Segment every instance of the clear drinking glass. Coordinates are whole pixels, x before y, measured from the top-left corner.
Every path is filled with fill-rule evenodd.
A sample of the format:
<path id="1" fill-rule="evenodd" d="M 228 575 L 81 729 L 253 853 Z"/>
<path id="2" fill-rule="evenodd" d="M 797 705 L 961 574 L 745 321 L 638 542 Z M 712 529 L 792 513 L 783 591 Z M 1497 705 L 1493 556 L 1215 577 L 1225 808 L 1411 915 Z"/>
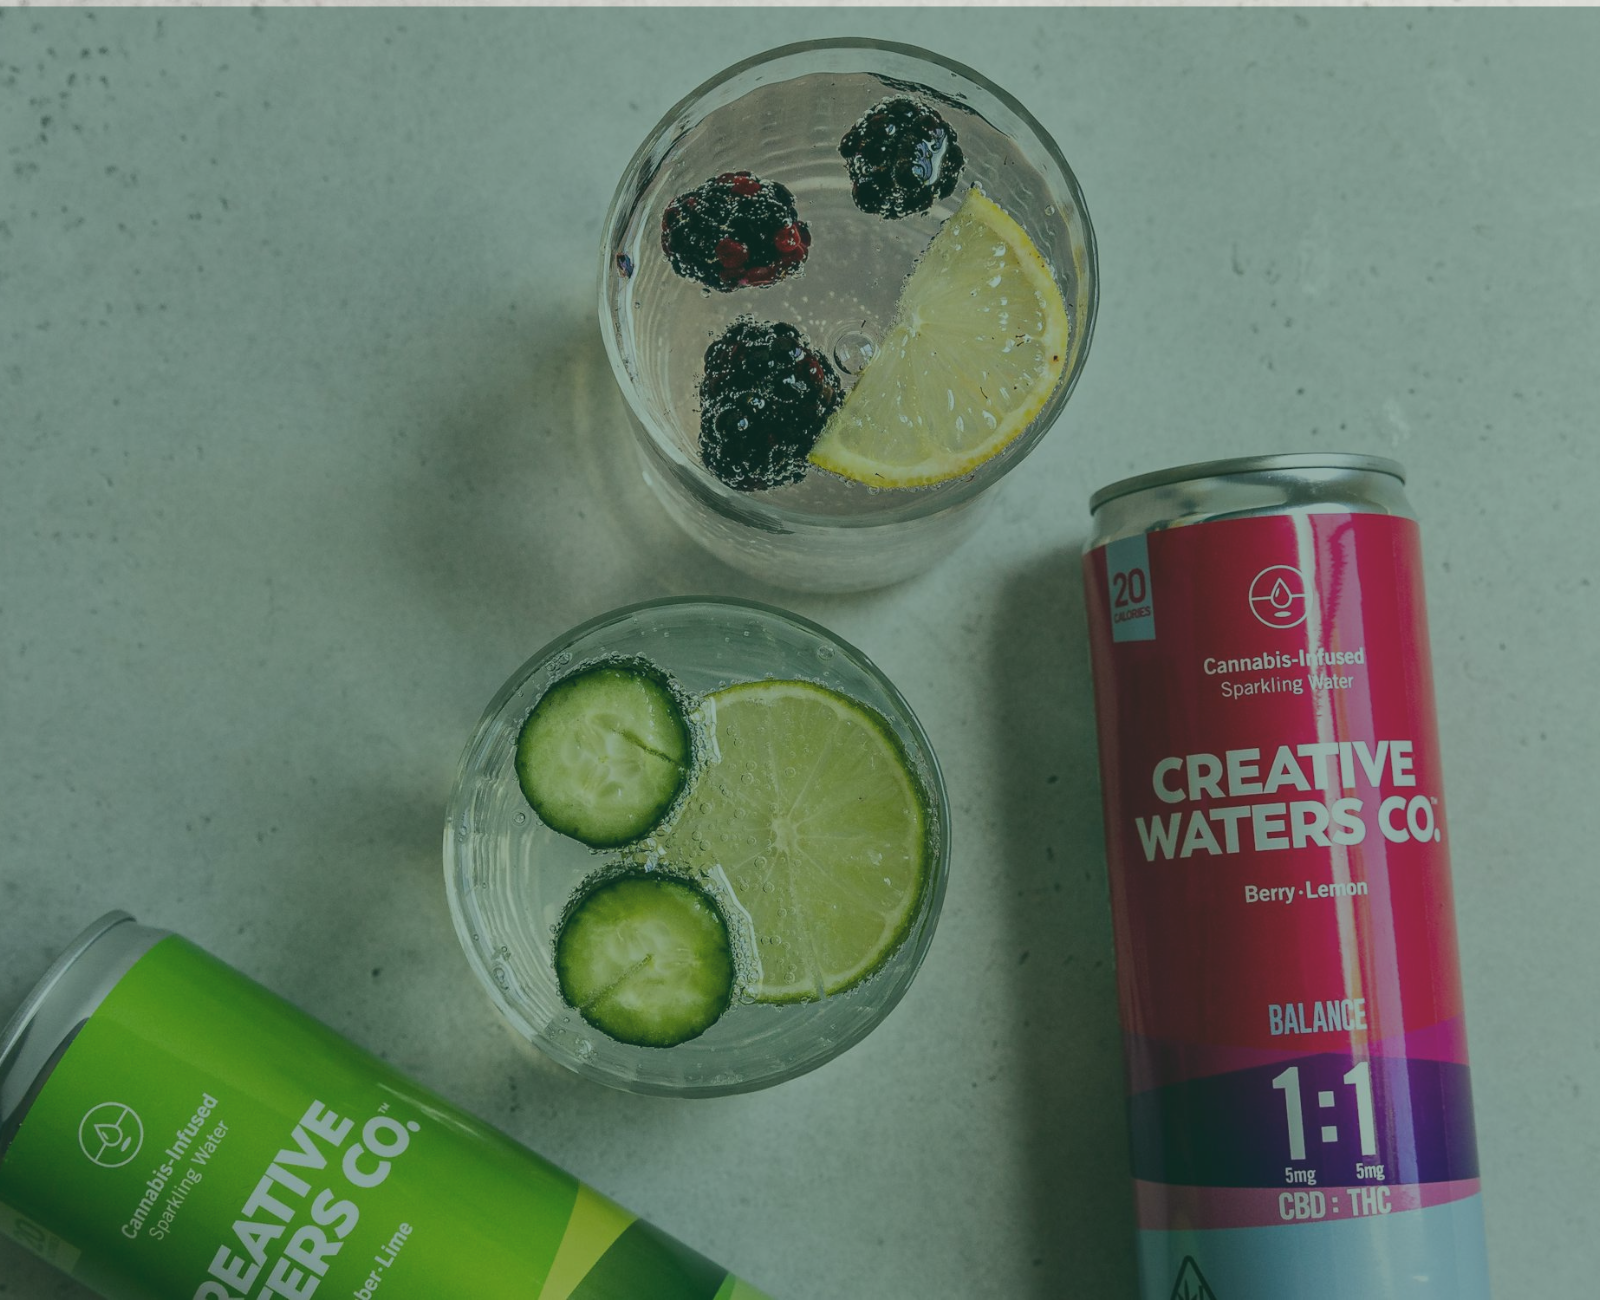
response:
<path id="1" fill-rule="evenodd" d="M 670 110 L 642 144 L 619 182 L 604 228 L 599 302 L 602 331 L 613 369 L 629 407 L 644 475 L 667 510 L 688 533 L 725 561 L 778 585 L 817 590 L 858 590 L 895 582 L 928 566 L 973 531 L 997 481 L 1022 460 L 1053 423 L 1078 379 L 1091 339 L 1097 295 L 1095 239 L 1076 179 L 1055 142 L 1019 102 L 975 71 L 921 49 L 871 40 L 843 39 L 788 45 L 737 64 L 694 91 Z M 705 469 L 698 450 L 701 373 L 706 346 L 740 314 L 790 322 L 830 361 L 847 389 L 881 340 L 907 277 L 930 241 L 975 183 L 1020 225 L 1043 256 L 1062 294 L 1071 327 L 1064 369 L 1043 407 L 1022 434 L 997 455 L 958 478 L 927 487 L 872 489 L 813 468 L 801 482 L 759 491 L 735 491 Z M 717 175 L 741 169 L 788 187 L 812 238 L 802 272 L 762 286 L 716 293 L 673 271 L 662 249 L 662 216 L 669 202 Z M 839 141 L 862 115 L 886 98 L 906 94 L 934 107 L 954 130 L 967 162 L 959 186 L 926 212 L 891 221 L 855 207 Z"/>
<path id="2" fill-rule="evenodd" d="M 449 806 L 444 839 L 444 865 L 452 917 L 468 960 L 501 1011 L 519 1032 L 564 1066 L 605 1084 L 641 1093 L 705 1096 L 755 1090 L 812 1070 L 860 1040 L 897 1004 L 922 962 L 938 921 L 948 866 L 948 807 L 940 770 L 926 736 L 903 697 L 862 653 L 804 618 L 734 599 L 687 598 L 655 601 L 607 613 L 558 638 L 519 668 L 488 707 L 464 752 Z M 905 936 L 876 971 L 845 993 L 775 1006 L 742 996 L 702 1035 L 669 1048 L 630 1046 L 597 1030 L 564 1001 L 554 963 L 555 939 L 569 906 L 590 881 L 654 856 L 637 848 L 593 850 L 548 828 L 525 800 L 515 767 L 517 741 L 525 719 L 551 685 L 592 663 L 643 659 L 669 674 L 692 699 L 740 682 L 799 681 L 820 685 L 877 714 L 892 733 L 926 809 L 925 873 Z M 742 977 L 760 956 L 760 935 L 734 933 Z M 724 903 L 733 886 L 719 867 L 700 882 Z M 750 924 L 736 900 L 725 911 L 732 929 Z"/>

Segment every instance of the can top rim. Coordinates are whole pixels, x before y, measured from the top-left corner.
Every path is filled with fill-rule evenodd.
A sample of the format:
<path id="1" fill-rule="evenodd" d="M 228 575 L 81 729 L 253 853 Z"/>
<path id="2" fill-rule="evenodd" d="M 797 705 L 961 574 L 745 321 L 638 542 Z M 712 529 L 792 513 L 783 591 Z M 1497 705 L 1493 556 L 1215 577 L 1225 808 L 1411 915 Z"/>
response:
<path id="1" fill-rule="evenodd" d="M 1091 496 L 1089 506 L 1092 513 L 1111 500 L 1150 488 L 1202 478 L 1251 473 L 1304 469 L 1332 469 L 1365 471 L 1388 475 L 1405 483 L 1405 471 L 1398 461 L 1379 456 L 1349 453 L 1289 453 L 1237 457 L 1185 464 L 1122 479 L 1101 488 Z"/>
<path id="2" fill-rule="evenodd" d="M 135 919 L 125 911 L 115 910 L 105 914 L 80 933 L 67 949 L 61 953 L 35 985 L 0 1031 L 0 1063 L 1 1067 L 65 972 L 79 960 L 87 950 L 108 931 L 125 922 L 130 922 Z M 0 1081 L 3 1081 L 4 1070 L 0 1068 Z"/>

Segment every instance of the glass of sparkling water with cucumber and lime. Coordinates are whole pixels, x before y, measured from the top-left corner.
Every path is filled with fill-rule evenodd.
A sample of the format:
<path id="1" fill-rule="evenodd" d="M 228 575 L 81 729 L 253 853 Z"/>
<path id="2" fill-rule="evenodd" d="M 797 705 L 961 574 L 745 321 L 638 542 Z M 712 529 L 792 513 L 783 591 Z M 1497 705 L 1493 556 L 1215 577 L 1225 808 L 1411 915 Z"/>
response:
<path id="1" fill-rule="evenodd" d="M 703 1097 L 757 1089 L 814 1069 L 861 1039 L 898 1003 L 923 959 L 940 913 L 948 861 L 948 808 L 939 768 L 925 734 L 904 699 L 864 655 L 816 625 L 776 609 L 732 599 L 667 599 L 614 611 L 579 627 L 535 655 L 507 682 L 485 713 L 463 755 L 445 826 L 445 870 L 454 923 L 470 962 L 509 1022 L 557 1061 L 594 1080 L 637 1092 Z"/>
<path id="2" fill-rule="evenodd" d="M 631 416 L 646 479 L 679 525 L 725 561 L 781 585 L 826 590 L 864 589 L 899 580 L 928 566 L 973 530 L 998 481 L 1030 451 L 1055 420 L 1080 375 L 1092 333 L 1098 287 L 1094 235 L 1076 179 L 1050 134 L 1013 97 L 974 71 L 921 49 L 869 40 L 828 40 L 779 48 L 729 68 L 673 107 L 639 148 L 618 186 L 604 228 L 600 282 L 601 331 Z"/>

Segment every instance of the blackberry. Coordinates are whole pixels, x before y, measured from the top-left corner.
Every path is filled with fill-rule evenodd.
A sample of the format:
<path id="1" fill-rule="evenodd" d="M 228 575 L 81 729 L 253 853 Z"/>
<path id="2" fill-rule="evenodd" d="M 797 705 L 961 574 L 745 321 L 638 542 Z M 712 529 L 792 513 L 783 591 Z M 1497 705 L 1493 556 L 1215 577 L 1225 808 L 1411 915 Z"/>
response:
<path id="1" fill-rule="evenodd" d="M 892 97 L 877 104 L 847 132 L 840 144 L 840 153 L 846 160 L 857 208 L 890 219 L 928 211 L 936 200 L 952 194 L 965 161 L 954 130 L 929 106 L 909 97 Z"/>
<path id="2" fill-rule="evenodd" d="M 741 491 L 761 490 L 800 481 L 806 472 L 808 456 L 828 418 L 842 400 L 842 386 L 829 361 L 808 346 L 798 329 L 791 324 L 761 322 L 743 315 L 706 349 L 704 374 L 701 382 L 700 451 L 704 465 L 724 483 Z"/>
<path id="3" fill-rule="evenodd" d="M 662 217 L 661 246 L 675 272 L 715 290 L 730 291 L 738 287 L 771 284 L 801 269 L 809 248 L 810 234 L 806 223 L 800 221 L 792 193 L 781 183 L 761 180 L 745 171 L 722 173 L 693 190 L 671 200 Z"/>

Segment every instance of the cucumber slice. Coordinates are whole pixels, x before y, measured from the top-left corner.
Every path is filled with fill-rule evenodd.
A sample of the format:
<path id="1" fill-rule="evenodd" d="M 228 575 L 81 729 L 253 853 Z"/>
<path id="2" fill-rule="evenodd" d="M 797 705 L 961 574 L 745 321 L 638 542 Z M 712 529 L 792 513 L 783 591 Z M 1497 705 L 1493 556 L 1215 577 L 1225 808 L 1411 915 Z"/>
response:
<path id="1" fill-rule="evenodd" d="M 556 940 L 555 965 L 562 996 L 592 1026 L 616 1040 L 638 1046 L 669 1048 L 700 1035 L 724 1013 L 732 999 L 735 967 L 727 925 L 717 904 L 707 893 L 685 880 L 656 872 L 632 873 L 610 878 L 581 896 L 566 916 Z"/>
<path id="2" fill-rule="evenodd" d="M 642 661 L 612 662 L 581 670 L 553 684 L 538 701 L 523 726 L 517 743 L 516 770 L 522 791 L 538 816 L 551 828 L 595 848 L 617 847 L 638 839 L 662 822 L 683 788 L 692 767 L 692 736 L 678 697 L 663 672 Z"/>

